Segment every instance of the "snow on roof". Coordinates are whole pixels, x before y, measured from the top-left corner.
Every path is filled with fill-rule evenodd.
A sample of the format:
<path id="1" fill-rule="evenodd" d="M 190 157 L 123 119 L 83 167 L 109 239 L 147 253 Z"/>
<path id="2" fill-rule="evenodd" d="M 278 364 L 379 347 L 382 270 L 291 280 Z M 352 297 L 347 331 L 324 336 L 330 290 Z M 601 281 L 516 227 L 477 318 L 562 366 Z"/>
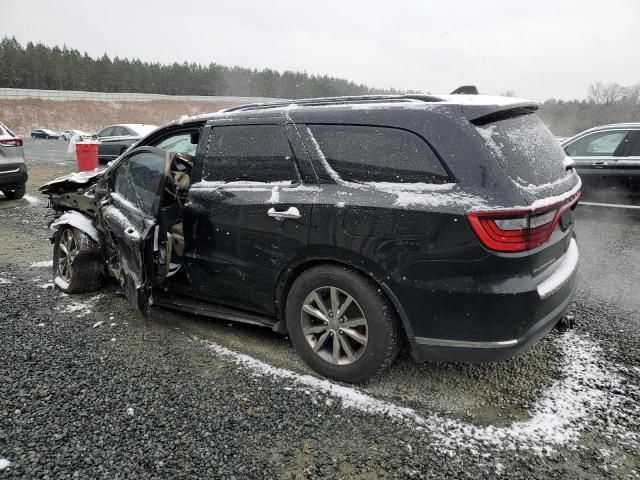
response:
<path id="1" fill-rule="evenodd" d="M 444 102 L 463 105 L 486 105 L 507 106 L 527 104 L 538 104 L 536 102 L 526 99 L 515 97 L 496 96 L 486 95 L 468 95 L 457 94 L 453 95 L 438 95 Z"/>

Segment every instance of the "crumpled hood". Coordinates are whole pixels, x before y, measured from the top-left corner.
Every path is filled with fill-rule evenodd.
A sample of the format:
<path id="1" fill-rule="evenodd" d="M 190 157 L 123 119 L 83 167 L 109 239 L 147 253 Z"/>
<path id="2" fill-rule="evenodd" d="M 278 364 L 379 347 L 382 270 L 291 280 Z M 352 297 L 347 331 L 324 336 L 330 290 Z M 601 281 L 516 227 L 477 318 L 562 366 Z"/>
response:
<path id="1" fill-rule="evenodd" d="M 105 168 L 104 168 L 83 172 L 75 172 L 55 179 L 42 185 L 39 190 L 45 194 L 54 191 L 59 191 L 69 189 L 75 189 L 95 184 L 99 178 L 103 175 Z"/>

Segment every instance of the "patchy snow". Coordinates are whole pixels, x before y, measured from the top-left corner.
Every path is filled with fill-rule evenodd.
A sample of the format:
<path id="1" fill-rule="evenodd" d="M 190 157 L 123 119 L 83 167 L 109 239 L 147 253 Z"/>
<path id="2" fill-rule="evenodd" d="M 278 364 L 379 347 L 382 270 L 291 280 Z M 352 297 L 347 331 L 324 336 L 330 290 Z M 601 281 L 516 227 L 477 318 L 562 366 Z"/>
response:
<path id="1" fill-rule="evenodd" d="M 204 180 L 199 182 L 194 183 L 191 187 L 201 188 L 216 188 L 224 186 L 226 188 L 232 188 L 236 187 L 240 188 L 255 187 L 271 188 L 274 186 L 290 186 L 294 183 L 290 181 L 262 182 L 254 181 L 234 181 L 230 182 L 218 181 L 208 181 Z"/>
<path id="2" fill-rule="evenodd" d="M 311 143 L 317 155 L 324 167 L 327 172 L 334 181 L 338 184 L 343 185 L 347 184 L 331 166 L 327 160 L 321 148 L 310 129 L 307 127 L 307 136 L 311 139 Z"/>
<path id="3" fill-rule="evenodd" d="M 68 182 L 80 184 L 86 184 L 91 179 L 102 173 L 104 171 L 104 167 L 100 167 L 93 170 L 80 172 L 76 172 L 66 175 L 57 178 L 51 181 L 44 184 L 43 187 L 59 183 Z"/>
<path id="4" fill-rule="evenodd" d="M 563 161 L 563 167 L 567 170 L 571 168 L 574 168 L 576 164 L 575 160 L 573 158 L 566 156 Z M 618 160 L 617 165 L 620 163 Z"/>
<path id="5" fill-rule="evenodd" d="M 100 235 L 95 225 L 95 221 L 91 218 L 76 211 L 68 211 L 61 216 L 52 223 L 49 228 L 53 231 L 57 230 L 60 226 L 69 225 L 78 229 L 84 232 L 96 242 L 100 242 Z"/>
<path id="6" fill-rule="evenodd" d="M 276 204 L 279 202 L 280 194 L 279 187 L 276 186 L 272 188 L 271 192 L 271 196 L 267 201 L 268 204 Z"/>
<path id="7" fill-rule="evenodd" d="M 44 205 L 44 201 L 38 198 L 28 194 L 26 194 L 22 197 L 26 200 L 32 205 L 35 206 L 40 206 Z"/>
<path id="8" fill-rule="evenodd" d="M 487 145 L 497 158 L 502 159 L 504 158 L 503 150 L 504 144 L 499 140 L 499 136 L 496 125 L 491 125 L 487 127 L 476 127 L 476 129 L 483 139 Z M 493 139 L 495 135 L 497 138 Z"/>
<path id="9" fill-rule="evenodd" d="M 524 105 L 538 105 L 537 102 L 521 98 L 515 97 L 480 95 L 455 94 L 453 95 L 437 95 L 437 97 L 442 99 L 444 102 L 461 105 L 492 105 L 506 107 Z"/>
<path id="10" fill-rule="evenodd" d="M 128 407 L 126 411 L 126 414 L 129 416 L 134 416 L 134 409 L 132 407 Z"/>
<path id="11" fill-rule="evenodd" d="M 620 403 L 629 394 L 619 373 L 599 355 L 600 348 L 587 337 L 570 332 L 556 339 L 563 354 L 563 376 L 542 393 L 541 397 L 532 408 L 530 418 L 502 427 L 477 425 L 431 413 L 424 415 L 413 409 L 375 398 L 356 388 L 337 384 L 331 381 L 273 366 L 248 355 L 236 352 L 213 342 L 201 340 L 215 355 L 233 360 L 240 366 L 249 369 L 257 375 L 288 381 L 299 389 L 306 390 L 310 389 L 340 399 L 344 408 L 352 408 L 374 415 L 383 415 L 401 420 L 417 429 L 426 431 L 431 435 L 442 452 L 452 455 L 460 449 L 476 452 L 486 451 L 487 446 L 502 450 L 528 449 L 540 454 L 551 453 L 554 447 L 570 444 L 578 440 L 584 430 L 603 416 L 615 417 Z M 638 434 L 620 428 L 619 436 L 637 439 Z M 608 393 L 612 388 L 627 393 L 613 396 Z"/>
<path id="12" fill-rule="evenodd" d="M 0 458 L 0 470 L 3 470 L 7 468 L 11 465 L 11 463 L 8 459 L 2 458 Z"/>
<path id="13" fill-rule="evenodd" d="M 46 283 L 39 285 L 40 288 L 47 289 L 52 288 L 55 284 L 53 282 L 50 282 Z"/>
<path id="14" fill-rule="evenodd" d="M 70 304 L 56 307 L 56 311 L 57 310 L 63 313 L 67 313 L 76 314 L 76 318 L 82 318 L 92 313 L 95 303 L 99 300 L 105 295 L 99 294 L 88 299 L 84 301 L 80 301 L 76 302 L 74 301 Z M 95 327 L 98 325 L 94 325 L 94 329 Z"/>
<path id="15" fill-rule="evenodd" d="M 103 321 L 99 321 L 95 323 L 94 323 L 92 327 L 92 328 L 96 328 L 103 324 L 105 322 Z"/>
<path id="16" fill-rule="evenodd" d="M 578 183 L 570 190 L 562 194 L 554 196 L 548 197 L 534 201 L 528 208 L 534 210 L 561 203 L 567 200 L 579 191 L 581 190 L 582 184 L 580 177 L 578 177 Z"/>
<path id="17" fill-rule="evenodd" d="M 44 268 L 53 267 L 53 260 L 46 260 L 48 261 L 43 261 L 32 263 L 30 266 L 30 268 Z"/>
<path id="18" fill-rule="evenodd" d="M 432 192 L 436 191 L 439 192 L 452 190 L 456 185 L 456 183 L 444 183 L 440 184 L 436 183 L 404 183 L 400 182 L 396 183 L 392 182 L 365 182 L 361 185 L 366 185 L 378 190 L 389 191 L 420 192 Z"/>
<path id="19" fill-rule="evenodd" d="M 0 284 L 2 284 L 7 285 L 13 283 L 8 279 L 4 278 L 0 278 Z"/>

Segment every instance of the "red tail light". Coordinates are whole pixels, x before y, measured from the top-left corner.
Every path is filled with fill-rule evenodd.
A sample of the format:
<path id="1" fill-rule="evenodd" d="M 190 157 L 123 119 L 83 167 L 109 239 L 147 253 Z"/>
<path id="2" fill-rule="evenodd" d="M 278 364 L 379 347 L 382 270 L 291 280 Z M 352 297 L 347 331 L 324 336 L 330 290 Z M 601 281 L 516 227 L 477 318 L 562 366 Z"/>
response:
<path id="1" fill-rule="evenodd" d="M 0 138 L 0 146 L 10 146 L 14 147 L 23 146 L 23 142 L 22 138 L 16 137 L 12 137 L 14 138 Z"/>
<path id="2" fill-rule="evenodd" d="M 581 192 L 577 192 L 563 203 L 553 205 L 538 209 L 508 210 L 503 210 L 484 212 L 472 212 L 468 214 L 468 220 L 474 232 L 484 246 L 489 249 L 501 252 L 520 252 L 535 248 L 547 241 L 557 225 L 563 213 L 577 203 Z"/>

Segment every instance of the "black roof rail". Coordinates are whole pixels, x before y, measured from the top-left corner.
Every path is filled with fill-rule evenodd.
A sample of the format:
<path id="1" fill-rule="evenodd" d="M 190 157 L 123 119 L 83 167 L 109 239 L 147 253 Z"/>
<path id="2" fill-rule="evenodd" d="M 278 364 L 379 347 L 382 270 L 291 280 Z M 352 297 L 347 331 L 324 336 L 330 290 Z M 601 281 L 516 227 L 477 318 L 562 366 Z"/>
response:
<path id="1" fill-rule="evenodd" d="M 271 102 L 246 104 L 237 106 L 222 110 L 222 112 L 228 112 L 265 109 L 284 107 L 291 105 L 308 106 L 351 104 L 357 103 L 378 102 L 400 102 L 413 100 L 427 102 L 432 102 L 441 101 L 442 99 L 436 96 L 412 94 L 406 95 L 368 95 L 356 96 L 326 97 L 299 99 L 286 100 Z"/>

